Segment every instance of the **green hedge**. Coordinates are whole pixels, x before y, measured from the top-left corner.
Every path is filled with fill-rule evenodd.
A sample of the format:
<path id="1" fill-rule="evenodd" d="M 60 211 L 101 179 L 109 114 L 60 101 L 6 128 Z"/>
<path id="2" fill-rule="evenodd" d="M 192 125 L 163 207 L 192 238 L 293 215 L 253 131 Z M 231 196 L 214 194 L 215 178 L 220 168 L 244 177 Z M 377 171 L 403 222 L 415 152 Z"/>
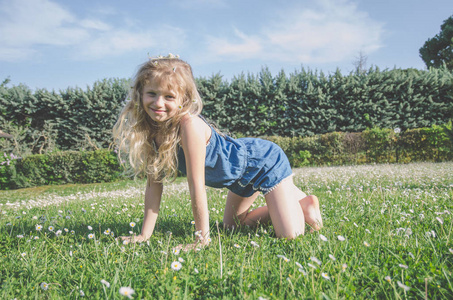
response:
<path id="1" fill-rule="evenodd" d="M 335 132 L 309 137 L 264 137 L 280 146 L 288 156 L 292 167 L 331 165 L 352 165 L 370 163 L 406 163 L 420 161 L 432 161 L 436 162 L 453 160 L 453 147 L 452 122 L 443 126 L 434 125 L 427 128 L 411 129 L 401 132 L 392 129 L 370 128 L 361 133 L 353 133 Z M 81 183 L 108 182 L 124 177 L 116 153 L 108 150 L 97 150 L 95 151 L 64 151 L 43 155 L 31 155 L 22 160 L 12 155 L 3 154 L 0 158 L 0 189 L 12 189 L 52 184 Z"/>
<path id="2" fill-rule="evenodd" d="M 398 130 L 373 127 L 360 133 L 333 132 L 311 137 L 263 137 L 278 144 L 288 156 L 293 167 L 299 167 L 307 165 L 317 166 L 373 163 L 406 163 L 420 161 L 431 161 L 436 162 L 453 160 L 452 123 L 442 126 L 433 125 L 427 128 L 411 129 L 398 133 Z"/>
<path id="3" fill-rule="evenodd" d="M 90 183 L 114 181 L 122 176 L 122 171 L 117 158 L 116 154 L 108 150 L 98 150 L 94 151 L 83 151 L 79 152 L 73 151 L 62 151 L 49 154 L 38 155 L 31 155 L 21 160 L 10 161 L 10 165 L 4 164 L 0 166 L 0 189 L 13 189 L 44 185 L 74 183 Z"/>

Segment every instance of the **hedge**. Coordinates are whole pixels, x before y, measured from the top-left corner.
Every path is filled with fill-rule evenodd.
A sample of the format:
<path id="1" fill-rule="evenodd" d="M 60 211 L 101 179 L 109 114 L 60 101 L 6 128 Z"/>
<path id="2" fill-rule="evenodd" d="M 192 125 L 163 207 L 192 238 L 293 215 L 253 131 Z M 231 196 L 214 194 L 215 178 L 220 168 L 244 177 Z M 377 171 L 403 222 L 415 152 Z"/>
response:
<path id="1" fill-rule="evenodd" d="M 87 183 L 108 182 L 113 181 L 122 177 L 122 171 L 119 163 L 116 154 L 108 150 L 98 150 L 94 151 L 61 151 L 49 154 L 41 154 L 31 155 L 23 159 L 10 160 L 9 165 L 5 164 L 0 166 L 0 189 L 13 189 L 30 187 L 44 185 L 54 185 L 70 183 L 78 183 L 82 184 Z"/>
<path id="2" fill-rule="evenodd" d="M 333 132 L 309 137 L 280 137 L 272 136 L 263 138 L 274 142 L 280 146 L 288 156 L 292 167 L 331 165 L 353 165 L 371 163 L 406 163 L 420 161 L 431 161 L 436 162 L 453 160 L 453 147 L 452 122 L 442 126 L 434 125 L 428 128 L 410 129 L 403 132 L 391 129 L 372 127 L 360 133 Z M 77 152 L 73 151 L 64 151 L 43 155 L 31 155 L 22 160 L 5 153 L 0 158 L 0 189 L 11 189 L 51 184 L 80 183 L 109 182 L 124 177 L 116 153 L 107 150 Z"/>

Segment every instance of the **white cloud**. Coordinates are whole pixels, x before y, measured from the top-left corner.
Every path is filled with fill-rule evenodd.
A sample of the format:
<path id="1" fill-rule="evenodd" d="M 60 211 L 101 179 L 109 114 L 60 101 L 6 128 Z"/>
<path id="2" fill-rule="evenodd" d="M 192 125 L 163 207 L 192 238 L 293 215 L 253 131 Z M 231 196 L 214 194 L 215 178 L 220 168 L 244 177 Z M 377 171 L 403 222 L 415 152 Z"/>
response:
<path id="1" fill-rule="evenodd" d="M 321 63 L 338 62 L 345 59 L 349 59 L 360 51 L 369 54 L 381 47 L 382 25 L 372 20 L 366 13 L 359 11 L 355 4 L 346 0 L 339 1 L 329 0 L 321 0 L 310 8 L 306 7 L 293 7 L 285 11 L 275 12 L 273 21 L 268 19 L 261 26 L 256 35 L 248 36 L 235 30 L 235 35 L 240 41 L 223 38 L 224 39 L 209 37 L 207 41 L 211 56 L 231 60 L 238 60 L 256 57 L 281 61 L 304 63 Z"/>
<path id="2" fill-rule="evenodd" d="M 121 29 L 95 18 L 79 18 L 70 11 L 57 3 L 47 0 L 12 0 L 2 2 L 0 8 L 0 61 L 21 61 L 33 58 L 38 55 L 40 46 L 51 46 L 67 51 L 67 55 L 80 60 L 92 59 L 102 57 L 119 55 L 130 51 L 147 49 L 163 40 L 165 44 L 172 46 L 179 44 L 184 37 L 183 32 L 179 29 L 162 26 L 158 28 L 144 30 L 136 27 L 129 27 L 123 23 Z M 104 13 L 97 16 L 104 16 Z"/>

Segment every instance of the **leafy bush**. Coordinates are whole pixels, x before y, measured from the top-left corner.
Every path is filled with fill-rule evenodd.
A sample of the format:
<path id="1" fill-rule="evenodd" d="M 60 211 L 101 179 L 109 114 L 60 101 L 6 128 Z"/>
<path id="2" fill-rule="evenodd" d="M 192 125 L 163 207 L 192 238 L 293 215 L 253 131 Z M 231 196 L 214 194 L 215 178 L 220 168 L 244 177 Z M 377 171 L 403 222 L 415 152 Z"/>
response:
<path id="1" fill-rule="evenodd" d="M 83 151 L 79 152 L 73 151 L 63 151 L 42 155 L 38 154 L 29 156 L 22 160 L 17 162 L 15 180 L 9 184 L 6 188 L 20 188 L 53 184 L 80 183 L 108 182 L 113 181 L 121 177 L 121 169 L 118 162 L 117 156 L 112 151 L 106 150 L 98 150 L 94 151 Z"/>

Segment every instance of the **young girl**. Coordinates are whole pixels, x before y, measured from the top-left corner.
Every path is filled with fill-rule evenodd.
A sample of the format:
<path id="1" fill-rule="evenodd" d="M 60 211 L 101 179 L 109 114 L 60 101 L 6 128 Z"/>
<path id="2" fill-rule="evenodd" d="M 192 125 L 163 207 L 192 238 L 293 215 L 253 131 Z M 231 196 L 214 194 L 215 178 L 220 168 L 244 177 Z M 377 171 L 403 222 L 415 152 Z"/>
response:
<path id="1" fill-rule="evenodd" d="M 139 242 L 147 240 L 152 235 L 158 215 L 165 179 L 174 178 L 179 170 L 187 176 L 196 231 L 199 233 L 194 244 L 188 245 L 186 250 L 209 242 L 209 211 L 205 185 L 217 188 L 229 188 L 223 218 L 224 227 L 229 228 L 239 225 L 254 225 L 272 222 L 277 237 L 292 239 L 305 232 L 305 221 L 311 226 L 312 230 L 318 230 L 323 226 L 318 199 L 314 196 L 307 196 L 293 184 L 292 173 L 288 159 L 281 149 L 275 144 L 261 139 L 249 138 L 233 139 L 220 133 L 208 124 L 200 114 L 202 109 L 202 101 L 196 87 L 191 67 L 185 62 L 171 55 L 164 58 L 154 58 L 143 64 L 137 73 L 130 95 L 130 100 L 122 111 L 114 128 L 114 136 L 121 152 L 128 153 L 130 163 L 136 173 L 146 172 L 148 178 L 145 194 L 144 220 L 140 236 L 121 237 L 131 242 Z M 267 206 L 261 207 L 250 211 L 250 207 L 260 192 L 264 193 Z"/>

